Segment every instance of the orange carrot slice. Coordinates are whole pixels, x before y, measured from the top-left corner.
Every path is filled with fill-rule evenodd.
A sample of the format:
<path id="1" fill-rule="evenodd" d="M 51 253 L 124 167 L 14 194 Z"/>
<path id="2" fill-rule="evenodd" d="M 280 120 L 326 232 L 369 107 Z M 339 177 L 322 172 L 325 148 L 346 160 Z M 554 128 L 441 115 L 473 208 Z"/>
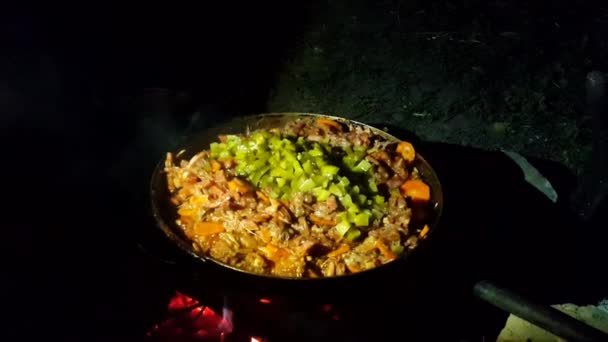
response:
<path id="1" fill-rule="evenodd" d="M 184 207 L 180 207 L 177 212 L 181 216 L 189 217 L 194 216 L 194 210 L 190 208 Z"/>
<path id="2" fill-rule="evenodd" d="M 346 266 L 351 273 L 356 273 L 361 271 L 362 270 L 358 267 L 354 265 L 347 263 L 346 262 Z"/>
<path id="3" fill-rule="evenodd" d="M 334 220 L 330 220 L 319 217 L 315 215 L 310 215 L 309 218 L 312 222 L 320 226 L 335 226 L 336 224 L 336 222 Z"/>
<path id="4" fill-rule="evenodd" d="M 252 190 L 249 184 L 238 178 L 234 178 L 234 179 L 228 182 L 228 186 L 231 191 L 235 191 L 241 194 L 247 193 Z"/>
<path id="5" fill-rule="evenodd" d="M 225 229 L 223 225 L 223 223 L 213 222 L 198 222 L 194 227 L 194 231 L 197 235 L 206 236 L 220 233 L 224 231 Z"/>
<path id="6" fill-rule="evenodd" d="M 410 163 L 414 161 L 416 153 L 414 148 L 412 144 L 408 142 L 404 141 L 401 141 L 397 146 L 396 151 L 401 154 L 401 155 L 406 162 Z"/>
<path id="7" fill-rule="evenodd" d="M 327 128 L 333 128 L 340 131 L 342 128 L 341 124 L 333 120 L 325 118 L 318 118 L 316 121 L 316 125 L 319 126 Z"/>
<path id="8" fill-rule="evenodd" d="M 190 197 L 189 201 L 191 206 L 198 206 L 202 205 L 208 201 L 208 195 L 201 195 L 199 196 L 194 196 Z"/>
<path id="9" fill-rule="evenodd" d="M 256 191 L 256 194 L 259 199 L 265 202 L 268 202 L 269 200 L 268 196 L 264 193 L 260 191 Z"/>
<path id="10" fill-rule="evenodd" d="M 404 197 L 410 197 L 414 203 L 427 203 L 430 199 L 430 188 L 427 184 L 420 180 L 409 180 L 400 185 L 401 193 Z"/>
<path id="11" fill-rule="evenodd" d="M 289 252 L 282 248 L 280 248 L 274 245 L 269 243 L 264 247 L 259 247 L 260 250 L 265 254 L 266 258 L 272 261 L 276 261 L 288 256 Z"/>
<path id="12" fill-rule="evenodd" d="M 394 253 L 389 249 L 387 247 L 382 241 L 378 240 L 376 243 L 376 246 L 383 256 L 390 260 L 393 260 L 398 256 Z"/>
<path id="13" fill-rule="evenodd" d="M 346 253 L 349 251 L 350 251 L 350 246 L 345 244 L 342 244 L 341 246 L 336 249 L 332 251 L 327 254 L 328 257 L 336 257 Z"/>
<path id="14" fill-rule="evenodd" d="M 429 226 L 426 223 L 423 228 L 420 232 L 419 234 L 419 238 L 425 238 L 428 233 L 430 230 Z"/>
<path id="15" fill-rule="evenodd" d="M 212 172 L 216 172 L 220 170 L 222 167 L 221 163 L 216 160 L 211 160 L 211 168 Z"/>

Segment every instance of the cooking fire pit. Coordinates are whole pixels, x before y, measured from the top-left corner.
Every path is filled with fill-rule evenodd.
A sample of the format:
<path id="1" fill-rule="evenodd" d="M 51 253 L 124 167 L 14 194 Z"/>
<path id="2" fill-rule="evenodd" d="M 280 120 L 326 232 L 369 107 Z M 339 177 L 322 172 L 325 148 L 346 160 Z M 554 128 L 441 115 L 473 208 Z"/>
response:
<path id="1" fill-rule="evenodd" d="M 412 273 L 394 273 L 389 277 L 375 279 L 387 289 L 371 294 L 359 289 L 351 293 L 352 300 L 335 303 L 325 298 L 316 300 L 293 293 L 279 297 L 266 295 L 263 288 L 241 293 L 217 286 L 213 273 L 202 272 L 182 253 L 157 233 L 155 237 L 145 236 L 145 253 L 153 256 L 154 268 L 174 288 L 164 306 L 166 317 L 158 317 L 145 337 L 150 341 L 166 340 L 271 341 L 315 340 L 354 341 L 380 339 L 398 336 L 415 339 L 470 340 L 494 339 L 504 324 L 507 314 L 474 298 L 471 290 L 478 279 L 490 279 L 545 305 L 561 302 L 590 303 L 601 298 L 605 282 L 600 279 L 589 281 L 594 266 L 587 261 L 597 257 L 602 232 L 594 229 L 588 214 L 582 219 L 573 212 L 568 196 L 572 191 L 573 178 L 556 164 L 543 161 L 532 161 L 549 180 L 559 195 L 557 199 L 550 199 L 527 182 L 521 168 L 502 152 L 483 151 L 459 146 L 411 140 L 435 169 L 442 183 L 446 204 L 441 228 L 433 242 L 433 252 L 423 256 L 427 261 Z M 409 139 L 408 133 L 393 127 L 388 127 L 391 134 Z M 248 287 L 248 283 L 237 283 L 236 289 Z M 345 294 L 354 289 L 344 287 Z M 587 278 L 584 286 L 579 279 Z M 554 246 L 569 246 L 560 249 Z"/>

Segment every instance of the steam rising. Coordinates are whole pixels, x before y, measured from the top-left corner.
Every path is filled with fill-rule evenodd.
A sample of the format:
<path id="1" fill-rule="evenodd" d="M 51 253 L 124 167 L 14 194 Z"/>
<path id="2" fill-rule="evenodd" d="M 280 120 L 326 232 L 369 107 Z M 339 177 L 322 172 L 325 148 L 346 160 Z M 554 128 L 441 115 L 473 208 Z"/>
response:
<path id="1" fill-rule="evenodd" d="M 153 169 L 158 162 L 162 160 L 167 152 L 172 150 L 192 133 L 209 121 L 211 112 L 202 113 L 202 111 L 180 115 L 175 114 L 178 109 L 177 96 L 172 92 L 161 89 L 152 89 L 146 91 L 142 97 L 135 100 L 126 107 L 132 110 L 130 114 L 138 116 L 131 139 L 121 152 L 117 161 L 113 166 L 111 173 L 113 178 L 117 180 L 133 199 L 141 199 L 142 195 L 147 195 L 147 186 Z"/>

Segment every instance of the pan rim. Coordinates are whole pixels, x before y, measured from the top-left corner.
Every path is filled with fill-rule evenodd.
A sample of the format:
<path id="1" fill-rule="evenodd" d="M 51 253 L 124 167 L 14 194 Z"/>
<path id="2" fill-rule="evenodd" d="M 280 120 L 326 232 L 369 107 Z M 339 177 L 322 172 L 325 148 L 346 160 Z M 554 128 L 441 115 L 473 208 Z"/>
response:
<path id="1" fill-rule="evenodd" d="M 156 225 L 172 243 L 176 244 L 181 250 L 201 263 L 212 263 L 224 268 L 244 275 L 275 280 L 304 282 L 305 281 L 312 281 L 316 282 L 359 277 L 367 275 L 375 271 L 383 270 L 389 266 L 407 260 L 414 254 L 419 254 L 418 250 L 428 245 L 428 241 L 434 236 L 444 211 L 444 202 L 443 189 L 437 173 L 421 154 L 416 153 L 416 161 L 425 167 L 423 178 L 433 180 L 433 191 L 439 195 L 432 204 L 435 215 L 426 238 L 416 247 L 410 251 L 387 263 L 364 271 L 342 275 L 327 277 L 310 278 L 298 277 L 286 277 L 250 272 L 225 263 L 208 256 L 201 255 L 195 252 L 190 241 L 174 231 L 179 229 L 176 224 L 168 223 L 163 217 L 161 208 L 159 206 L 156 186 L 158 178 L 164 176 L 164 159 L 158 162 L 153 171 L 150 182 L 150 202 Z M 294 118 L 303 117 L 320 117 L 329 118 L 340 122 L 368 128 L 373 132 L 389 140 L 400 141 L 400 139 L 381 129 L 358 121 L 332 115 L 314 113 L 294 112 L 279 113 L 265 113 L 238 117 L 222 122 L 190 135 L 187 140 L 175 149 L 174 154 L 186 149 L 197 137 L 202 135 L 210 129 L 226 126 L 236 121 L 258 120 L 269 117 L 283 117 L 290 116 Z"/>

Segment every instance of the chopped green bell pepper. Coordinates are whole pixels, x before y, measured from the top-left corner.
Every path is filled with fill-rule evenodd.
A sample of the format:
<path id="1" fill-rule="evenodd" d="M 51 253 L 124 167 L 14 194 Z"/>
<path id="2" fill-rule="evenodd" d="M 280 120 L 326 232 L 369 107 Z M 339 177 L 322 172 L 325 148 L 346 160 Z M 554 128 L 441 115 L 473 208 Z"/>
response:
<path id="1" fill-rule="evenodd" d="M 362 160 L 357 164 L 355 168 L 363 172 L 366 172 L 371 169 L 372 165 L 371 163 L 364 159 L 365 160 Z"/>
<path id="2" fill-rule="evenodd" d="M 355 228 L 351 228 L 347 231 L 346 235 L 346 239 L 350 241 L 353 241 L 358 238 L 361 234 L 360 230 Z"/>
<path id="3" fill-rule="evenodd" d="M 236 161 L 235 173 L 248 179 L 254 186 L 267 190 L 272 198 L 278 198 L 287 200 L 297 192 L 310 192 L 315 196 L 317 201 L 325 201 L 332 195 L 336 196 L 341 206 L 338 210 L 343 210 L 336 228 L 340 234 L 354 239 L 362 234 L 357 227 L 369 226 L 374 219 L 381 218 L 385 208 L 385 198 L 378 193 L 378 188 L 373 178 L 373 164 L 364 158 L 369 151 L 365 146 L 347 146 L 342 148 L 343 154 L 339 163 L 334 165 L 333 147 L 326 143 L 311 142 L 302 137 L 265 131 L 255 131 L 250 136 L 242 137 L 234 135 L 226 135 L 224 143 L 211 143 L 210 154 L 212 158 L 221 160 L 232 158 Z"/>
<path id="4" fill-rule="evenodd" d="M 328 176 L 332 176 L 337 175 L 339 171 L 339 167 L 332 165 L 323 165 L 325 166 L 321 166 L 321 173 L 324 175 Z"/>
<path id="5" fill-rule="evenodd" d="M 370 215 L 366 213 L 360 213 L 355 216 L 354 221 L 355 226 L 361 227 L 370 225 L 369 224 L 369 221 Z"/>
<path id="6" fill-rule="evenodd" d="M 346 220 L 343 220 L 339 222 L 335 227 L 336 230 L 340 236 L 344 236 L 349 229 L 350 229 L 352 224 Z"/>
<path id="7" fill-rule="evenodd" d="M 403 245 L 397 244 L 392 244 L 391 247 L 391 251 L 396 254 L 402 254 L 404 252 L 405 248 Z"/>
<path id="8" fill-rule="evenodd" d="M 328 199 L 331 194 L 332 193 L 327 190 L 319 187 L 317 191 L 315 191 L 315 194 L 317 201 L 324 201 Z"/>

